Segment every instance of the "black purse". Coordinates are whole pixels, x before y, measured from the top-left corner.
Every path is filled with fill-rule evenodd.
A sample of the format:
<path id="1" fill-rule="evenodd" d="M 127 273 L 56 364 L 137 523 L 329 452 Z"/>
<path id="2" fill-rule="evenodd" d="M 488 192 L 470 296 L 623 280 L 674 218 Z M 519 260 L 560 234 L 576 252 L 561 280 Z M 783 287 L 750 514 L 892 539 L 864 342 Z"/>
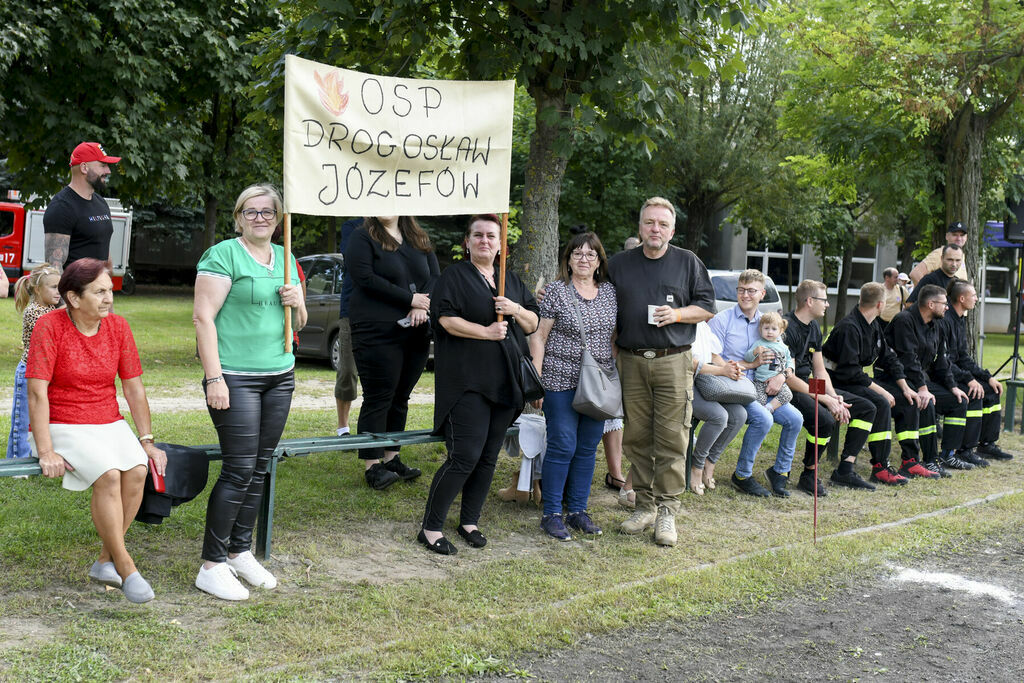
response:
<path id="1" fill-rule="evenodd" d="M 539 375 L 533 363 L 523 331 L 513 319 L 509 319 L 508 334 L 501 342 L 504 351 L 509 364 L 513 379 L 517 385 L 515 388 L 518 394 L 517 399 L 520 406 L 544 398 L 545 392 Z"/>

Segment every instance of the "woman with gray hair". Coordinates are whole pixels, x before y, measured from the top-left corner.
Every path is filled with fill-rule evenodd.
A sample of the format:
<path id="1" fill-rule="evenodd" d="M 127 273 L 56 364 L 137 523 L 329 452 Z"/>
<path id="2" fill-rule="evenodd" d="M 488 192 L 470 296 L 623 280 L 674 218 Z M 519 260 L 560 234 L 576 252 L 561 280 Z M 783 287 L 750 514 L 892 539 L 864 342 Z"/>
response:
<path id="1" fill-rule="evenodd" d="M 272 242 L 283 215 L 281 196 L 270 185 L 254 185 L 240 193 L 233 212 L 238 238 L 225 240 L 205 251 L 197 266 L 193 319 L 204 376 L 203 385 L 210 415 L 218 434 L 223 460 L 222 470 L 209 498 L 202 555 L 204 562 L 194 582 L 198 588 L 224 600 L 245 600 L 250 594 L 235 576 L 255 587 L 274 588 L 278 580 L 257 561 L 250 550 L 268 465 L 285 426 L 294 387 L 294 355 L 284 351 L 284 306 L 290 307 L 295 331 L 305 326 L 306 312 L 301 285 L 284 283 L 284 249 Z M 298 272 L 293 258 L 291 272 Z"/>

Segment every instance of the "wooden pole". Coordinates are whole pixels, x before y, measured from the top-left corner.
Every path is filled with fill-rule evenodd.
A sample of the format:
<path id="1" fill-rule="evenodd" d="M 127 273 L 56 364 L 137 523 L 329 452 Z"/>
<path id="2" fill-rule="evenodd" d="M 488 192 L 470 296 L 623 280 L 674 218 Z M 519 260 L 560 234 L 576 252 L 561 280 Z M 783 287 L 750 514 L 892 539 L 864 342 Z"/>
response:
<path id="1" fill-rule="evenodd" d="M 500 233 L 499 276 L 497 286 L 499 296 L 504 296 L 505 288 L 506 263 L 508 227 L 508 212 L 501 215 L 502 220 Z M 498 318 L 499 323 L 503 320 L 504 316 L 499 313 Z"/>
<path id="2" fill-rule="evenodd" d="M 284 285 L 291 285 L 291 221 L 289 213 L 285 213 L 283 223 L 284 272 Z M 285 305 L 284 310 L 284 330 L 285 336 L 284 349 L 286 353 L 292 353 L 293 340 L 291 311 L 291 307 Z"/>

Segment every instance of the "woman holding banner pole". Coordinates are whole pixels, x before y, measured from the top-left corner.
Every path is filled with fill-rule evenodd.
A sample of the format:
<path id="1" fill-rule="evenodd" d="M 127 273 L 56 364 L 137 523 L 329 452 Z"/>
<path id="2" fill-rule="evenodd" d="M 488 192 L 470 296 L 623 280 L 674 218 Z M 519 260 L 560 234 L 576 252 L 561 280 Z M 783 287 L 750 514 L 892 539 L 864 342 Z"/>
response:
<path id="1" fill-rule="evenodd" d="M 508 428 L 523 408 L 520 391 L 517 401 L 514 378 L 501 341 L 512 332 L 511 325 L 518 325 L 527 335 L 535 331 L 539 322 L 537 305 L 528 288 L 513 274 L 507 273 L 504 295 L 498 295 L 500 276 L 494 262 L 499 250 L 501 227 L 495 214 L 471 217 L 464 243 L 469 258 L 447 268 L 435 287 L 430 314 L 435 323 L 435 398 L 434 433 L 444 435 L 448 456 L 433 478 L 418 541 L 433 552 L 448 555 L 458 551 L 441 533 L 448 511 L 457 496 L 462 493 L 459 534 L 471 547 L 481 548 L 488 542 L 478 527 L 479 517 L 491 483 L 499 451 Z"/>
<path id="2" fill-rule="evenodd" d="M 272 243 L 283 214 L 281 196 L 269 184 L 246 187 L 238 198 L 233 212 L 238 238 L 225 240 L 207 250 L 198 263 L 193 317 L 208 409 L 217 432 L 223 458 L 221 473 L 209 497 L 202 554 L 204 562 L 194 582 L 198 588 L 224 600 L 246 600 L 250 592 L 234 577 L 238 576 L 254 587 L 275 588 L 277 579 L 257 561 L 250 551 L 268 465 L 285 426 L 294 387 L 294 355 L 286 350 L 282 306 L 290 307 L 292 325 L 297 332 L 306 324 L 306 312 L 301 285 L 284 285 L 284 248 Z M 297 266 L 292 258 L 292 273 Z"/>
<path id="3" fill-rule="evenodd" d="M 412 216 L 368 217 L 362 226 L 350 235 L 345 264 L 354 286 L 349 302 L 352 349 L 363 392 L 363 400 L 358 419 L 358 432 L 363 433 L 399 432 L 405 429 L 409 398 L 425 366 L 429 351 L 430 329 L 428 318 L 431 291 L 439 275 L 439 266 L 427 234 Z M 400 460 L 397 449 L 374 448 L 361 450 L 358 457 L 364 461 L 366 484 L 379 491 L 400 480 L 411 480 L 420 476 L 421 470 L 408 466 Z"/>

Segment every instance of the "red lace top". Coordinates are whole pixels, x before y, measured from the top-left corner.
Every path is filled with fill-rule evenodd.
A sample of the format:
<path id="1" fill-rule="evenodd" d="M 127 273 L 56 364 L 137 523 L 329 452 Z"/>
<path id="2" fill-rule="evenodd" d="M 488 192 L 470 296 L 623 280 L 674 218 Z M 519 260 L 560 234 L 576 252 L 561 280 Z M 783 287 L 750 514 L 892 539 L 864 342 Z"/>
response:
<path id="1" fill-rule="evenodd" d="M 66 424 L 108 424 L 122 419 L 117 401 L 115 378 L 119 375 L 122 380 L 140 376 L 142 371 L 138 353 L 129 325 L 125 319 L 113 313 L 103 318 L 98 333 L 91 337 L 81 334 L 72 322 L 66 309 L 61 309 L 40 316 L 33 332 L 26 369 L 26 378 L 49 380 L 48 393 L 51 423 Z"/>

